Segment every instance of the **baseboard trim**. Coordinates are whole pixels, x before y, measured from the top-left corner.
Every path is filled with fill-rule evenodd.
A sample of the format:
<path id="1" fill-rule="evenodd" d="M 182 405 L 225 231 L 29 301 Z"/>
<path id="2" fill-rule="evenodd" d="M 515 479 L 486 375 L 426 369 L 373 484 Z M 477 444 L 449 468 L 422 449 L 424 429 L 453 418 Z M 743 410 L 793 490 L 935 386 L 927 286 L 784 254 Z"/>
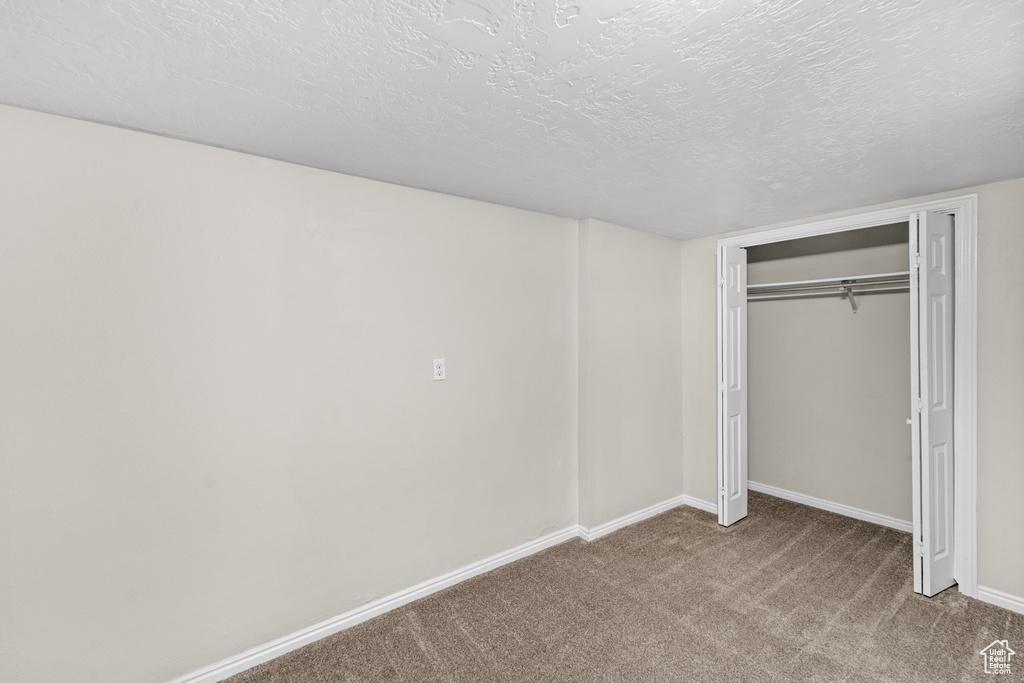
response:
<path id="1" fill-rule="evenodd" d="M 590 542 L 602 537 L 622 528 L 644 520 L 671 509 L 686 504 L 686 496 L 680 495 L 611 521 L 590 529 L 580 526 L 579 535 L 583 540 Z"/>
<path id="2" fill-rule="evenodd" d="M 574 525 L 399 592 L 274 640 L 185 675 L 174 679 L 168 683 L 216 683 L 236 674 L 414 601 L 488 571 L 523 558 L 560 543 L 578 537 L 590 542 L 627 526 L 639 522 L 683 504 L 717 514 L 717 509 L 714 504 L 686 495 L 681 495 L 590 529 Z"/>
<path id="3" fill-rule="evenodd" d="M 977 588 L 977 599 L 1019 613 L 1024 614 L 1024 598 L 1020 597 L 997 590 L 979 585 Z"/>
<path id="4" fill-rule="evenodd" d="M 706 511 L 711 513 L 717 515 L 718 511 L 717 504 L 687 495 L 681 496 L 682 500 L 685 505 Z"/>
<path id="5" fill-rule="evenodd" d="M 274 640 L 175 679 L 168 683 L 216 683 L 245 670 L 441 590 L 501 566 L 523 558 L 576 537 L 591 541 L 684 504 L 717 515 L 717 506 L 713 503 L 683 494 L 591 529 L 576 525 L 560 530 L 454 571 L 354 609 L 340 615 Z M 748 482 L 749 489 L 865 521 L 909 532 L 912 528 L 912 523 L 756 482 Z M 1024 598 L 979 585 L 977 599 L 1024 615 Z"/>
<path id="6" fill-rule="evenodd" d="M 301 647 L 473 577 L 576 537 L 580 536 L 578 525 L 574 525 L 449 573 L 349 611 L 340 615 L 251 649 L 173 680 L 169 683 L 216 683 L 252 667 L 280 656 Z"/>
<path id="7" fill-rule="evenodd" d="M 825 510 L 856 519 L 907 532 L 912 532 L 913 528 L 912 522 L 898 519 L 884 515 L 790 491 L 761 483 L 748 481 L 748 489 Z"/>

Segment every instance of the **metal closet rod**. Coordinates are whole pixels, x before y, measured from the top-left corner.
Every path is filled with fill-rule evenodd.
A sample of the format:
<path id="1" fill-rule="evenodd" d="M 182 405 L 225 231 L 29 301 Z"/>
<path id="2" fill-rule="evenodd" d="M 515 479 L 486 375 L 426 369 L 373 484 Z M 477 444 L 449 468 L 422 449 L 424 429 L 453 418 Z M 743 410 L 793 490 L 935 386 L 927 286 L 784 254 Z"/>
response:
<path id="1" fill-rule="evenodd" d="M 774 283 L 747 285 L 747 294 L 759 294 L 780 291 L 805 291 L 817 289 L 834 289 L 842 287 L 859 287 L 867 285 L 901 285 L 906 284 L 909 288 L 909 271 L 865 275 L 852 276 Z"/>
<path id="2" fill-rule="evenodd" d="M 756 301 L 782 299 L 811 298 L 817 298 L 833 296 L 846 296 L 849 288 L 856 294 L 889 293 L 905 292 L 909 290 L 909 285 L 891 286 L 876 288 L 834 287 L 826 289 L 802 291 L 756 294 L 748 295 L 748 301 Z"/>
<path id="3" fill-rule="evenodd" d="M 753 285 L 747 285 L 748 301 L 839 296 L 847 298 L 854 313 L 858 312 L 854 294 L 885 293 L 909 291 L 909 271 L 833 278 Z"/>

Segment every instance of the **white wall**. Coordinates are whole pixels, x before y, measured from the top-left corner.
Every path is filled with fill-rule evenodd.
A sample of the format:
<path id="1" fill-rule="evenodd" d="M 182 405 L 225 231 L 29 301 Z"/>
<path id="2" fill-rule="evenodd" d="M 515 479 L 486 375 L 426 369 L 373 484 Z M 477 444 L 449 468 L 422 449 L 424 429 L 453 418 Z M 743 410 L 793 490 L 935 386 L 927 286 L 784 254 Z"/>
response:
<path id="1" fill-rule="evenodd" d="M 329 173 L 203 146 L 0 106 L 0 376 L 2 508 L 0 522 L 0 681 L 161 682 L 577 522 L 577 221 Z M 431 359 L 446 357 L 448 380 L 431 382 Z"/>
<path id="2" fill-rule="evenodd" d="M 0 679 L 7 681 L 163 681 L 581 520 L 590 527 L 682 493 L 715 500 L 715 238 L 678 242 L 594 221 L 571 220 L 425 192 L 8 107 L 0 108 L 0 307 L 5 319 L 0 346 Z M 1024 596 L 1023 478 L 1024 288 L 1024 179 L 969 189 L 980 193 L 979 446 L 980 583 Z M 430 382 L 430 359 L 447 358 L 448 380 Z"/>
<path id="3" fill-rule="evenodd" d="M 1024 534 L 1018 533 L 1024 526 L 1024 463 L 1020 445 L 1024 440 L 1024 391 L 1024 269 L 1019 266 L 1020 255 L 1024 253 L 1024 179 L 1017 179 L 830 214 L 756 229 L 762 230 L 977 192 L 979 200 L 978 265 L 979 328 L 978 333 L 978 414 L 979 585 L 1024 597 Z M 684 493 L 709 501 L 715 501 L 717 452 L 716 441 L 716 289 L 715 284 L 716 236 L 685 241 L 681 248 L 684 327 Z"/>
<path id="4" fill-rule="evenodd" d="M 854 313 L 848 301 L 837 297 L 751 301 L 748 305 L 748 475 L 750 480 L 906 521 L 912 520 L 911 459 L 911 431 L 905 421 L 910 415 L 910 325 L 909 292 L 856 296 L 858 311 Z M 748 284 L 903 271 L 908 270 L 908 244 L 895 244 L 749 263 Z"/>
<path id="5" fill-rule="evenodd" d="M 978 451 L 979 584 L 1024 598 L 1024 445 L 1024 295 L 1024 268 L 1020 265 L 1024 250 L 1024 179 L 1019 179 L 979 187 L 978 324 Z"/>
<path id="6" fill-rule="evenodd" d="M 589 218 L 580 223 L 580 416 L 580 524 L 588 529 L 680 495 L 682 488 L 682 336 L 679 241 L 629 229 Z"/>

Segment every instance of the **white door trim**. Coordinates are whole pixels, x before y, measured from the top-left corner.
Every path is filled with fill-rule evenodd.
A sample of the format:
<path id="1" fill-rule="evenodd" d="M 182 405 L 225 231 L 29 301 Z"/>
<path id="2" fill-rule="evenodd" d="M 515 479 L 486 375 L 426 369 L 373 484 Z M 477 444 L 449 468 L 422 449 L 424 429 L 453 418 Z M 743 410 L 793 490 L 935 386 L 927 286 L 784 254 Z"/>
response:
<path id="1" fill-rule="evenodd" d="M 786 227 L 718 239 L 719 263 L 726 246 L 746 247 L 908 221 L 912 213 L 923 211 L 941 211 L 955 216 L 955 287 L 954 412 L 956 540 L 956 577 L 960 593 L 977 598 L 977 194 L 972 194 Z M 718 357 L 722 354 L 724 317 L 720 300 L 718 310 Z M 718 455 L 720 472 L 723 458 L 721 401 L 719 401 Z M 724 382 L 723 369 L 719 361 L 719 387 Z"/>

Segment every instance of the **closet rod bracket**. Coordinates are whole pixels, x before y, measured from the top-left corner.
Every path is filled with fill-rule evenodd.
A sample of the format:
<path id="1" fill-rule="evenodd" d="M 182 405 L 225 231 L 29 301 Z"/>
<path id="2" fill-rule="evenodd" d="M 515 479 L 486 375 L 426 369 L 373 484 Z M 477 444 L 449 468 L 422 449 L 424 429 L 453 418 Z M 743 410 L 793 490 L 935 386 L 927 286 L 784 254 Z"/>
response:
<path id="1" fill-rule="evenodd" d="M 858 313 L 858 307 L 851 287 L 843 287 L 846 297 L 849 301 L 854 314 Z"/>

